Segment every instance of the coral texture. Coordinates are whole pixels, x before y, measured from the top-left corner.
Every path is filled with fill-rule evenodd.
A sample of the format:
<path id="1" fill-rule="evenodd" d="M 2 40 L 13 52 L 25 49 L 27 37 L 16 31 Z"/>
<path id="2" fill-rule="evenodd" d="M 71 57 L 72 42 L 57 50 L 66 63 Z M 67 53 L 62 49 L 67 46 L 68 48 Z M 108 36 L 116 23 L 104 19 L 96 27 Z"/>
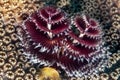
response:
<path id="1" fill-rule="evenodd" d="M 66 15 L 72 16 L 76 13 L 82 13 L 87 14 L 91 17 L 99 21 L 100 25 L 101 25 L 104 37 L 101 38 L 105 41 L 105 46 L 110 50 L 106 50 L 106 51 L 110 51 L 113 54 L 109 55 L 108 54 L 108 59 L 104 59 L 108 61 L 108 62 L 106 66 L 107 67 L 103 72 L 99 71 L 100 74 L 96 74 L 95 72 L 89 76 L 84 75 L 81 77 L 73 78 L 75 77 L 69 78 L 71 79 L 64 77 L 64 76 L 63 72 L 60 69 L 62 79 L 69 80 L 91 80 L 89 79 L 96 80 L 100 80 L 98 79 L 105 80 L 120 80 L 120 54 L 120 29 L 119 31 L 120 25 L 120 18 L 119 14 L 120 10 L 120 4 L 119 0 L 0 0 L 0 63 L 0 80 L 18 80 L 18 79 L 22 80 L 26 79 L 27 80 L 38 80 L 38 73 L 41 68 L 38 68 L 39 64 L 34 63 L 32 64 L 28 61 L 30 60 L 26 60 L 26 56 L 24 56 L 23 51 L 24 48 L 20 46 L 21 42 L 18 38 L 18 34 L 17 33 L 19 29 L 19 27 L 15 25 L 17 25 L 27 18 L 26 17 L 32 13 L 45 5 L 54 5 L 61 8 L 66 12 L 69 13 Z M 34 60 L 32 57 L 29 57 L 29 59 Z M 41 65 L 43 61 L 43 64 L 45 64 L 42 59 L 41 61 Z M 100 66 L 100 67 L 101 68 L 103 65 Z M 30 40 L 29 38 L 28 41 Z"/>

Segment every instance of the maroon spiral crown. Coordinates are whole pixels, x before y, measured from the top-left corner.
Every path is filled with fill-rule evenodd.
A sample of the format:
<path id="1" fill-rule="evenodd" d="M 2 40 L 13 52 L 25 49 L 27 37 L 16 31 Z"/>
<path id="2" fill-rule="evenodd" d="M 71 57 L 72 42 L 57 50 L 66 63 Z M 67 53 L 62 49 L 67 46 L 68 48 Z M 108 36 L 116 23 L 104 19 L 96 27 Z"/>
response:
<path id="1" fill-rule="evenodd" d="M 22 32 L 24 39 L 23 37 L 24 46 L 26 50 L 26 54 L 29 54 L 37 56 L 37 59 L 39 59 L 40 63 L 46 65 L 54 67 L 58 69 L 62 69 L 66 71 L 66 73 L 70 76 L 81 76 L 81 72 L 85 74 L 90 71 L 90 69 L 97 67 L 98 64 L 101 60 L 101 58 L 97 59 L 99 60 L 96 60 L 97 56 L 101 53 L 99 45 L 101 44 L 101 31 L 100 29 L 97 21 L 85 15 L 80 16 L 79 14 L 75 15 L 73 19 L 70 21 L 69 17 L 68 19 L 66 13 L 60 9 L 52 6 L 47 6 L 37 11 L 31 15 L 30 16 L 24 23 L 23 28 L 23 34 Z M 92 64 L 91 66 L 88 64 Z M 74 28 L 74 29 L 71 28 L 75 27 Z"/>
<path id="2" fill-rule="evenodd" d="M 90 57 L 91 55 L 96 53 L 97 49 L 98 48 L 101 41 L 101 32 L 99 26 L 98 28 L 98 24 L 94 19 L 87 17 L 89 16 L 81 15 L 83 16 L 77 15 L 76 15 L 73 20 L 73 25 L 75 28 L 74 32 L 71 28 L 71 30 L 69 32 L 68 38 L 66 40 L 66 44 L 70 46 L 68 48 L 67 46 L 68 52 L 70 52 L 75 55 L 81 57 L 81 56 L 86 57 Z"/>

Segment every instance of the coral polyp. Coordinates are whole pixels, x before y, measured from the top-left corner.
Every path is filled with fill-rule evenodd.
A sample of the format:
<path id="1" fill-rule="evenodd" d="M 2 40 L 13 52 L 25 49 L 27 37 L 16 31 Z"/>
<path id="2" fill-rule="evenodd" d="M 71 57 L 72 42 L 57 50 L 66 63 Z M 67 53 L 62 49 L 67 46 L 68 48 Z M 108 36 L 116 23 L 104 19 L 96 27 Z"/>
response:
<path id="1" fill-rule="evenodd" d="M 33 61 L 33 62 L 41 64 L 45 66 L 50 66 L 55 68 L 59 70 L 59 69 L 63 69 L 68 75 L 69 76 L 81 76 L 86 74 L 87 75 L 95 71 L 103 62 L 103 55 L 104 55 L 101 49 L 102 45 L 102 38 L 101 40 L 102 35 L 101 34 L 102 32 L 99 25 L 97 21 L 93 19 L 86 15 L 80 15 L 76 14 L 73 18 L 74 19 L 68 18 L 66 13 L 60 9 L 53 6 L 47 6 L 40 9 L 32 14 L 24 21 L 23 26 L 22 33 L 23 31 L 22 41 L 24 44 L 25 52 L 26 50 L 25 54 L 31 55 L 35 58 L 31 60 Z"/>

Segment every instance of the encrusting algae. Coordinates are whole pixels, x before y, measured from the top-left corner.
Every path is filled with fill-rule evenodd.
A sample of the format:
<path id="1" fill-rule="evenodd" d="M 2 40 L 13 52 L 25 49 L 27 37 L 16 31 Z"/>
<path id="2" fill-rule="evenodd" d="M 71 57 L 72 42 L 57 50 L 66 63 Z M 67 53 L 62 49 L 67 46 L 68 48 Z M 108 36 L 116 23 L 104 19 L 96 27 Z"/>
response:
<path id="1" fill-rule="evenodd" d="M 58 72 L 58 71 L 53 68 L 49 67 L 44 67 L 46 68 L 41 69 L 39 75 L 39 80 L 61 80 L 60 77 L 59 73 Z"/>

